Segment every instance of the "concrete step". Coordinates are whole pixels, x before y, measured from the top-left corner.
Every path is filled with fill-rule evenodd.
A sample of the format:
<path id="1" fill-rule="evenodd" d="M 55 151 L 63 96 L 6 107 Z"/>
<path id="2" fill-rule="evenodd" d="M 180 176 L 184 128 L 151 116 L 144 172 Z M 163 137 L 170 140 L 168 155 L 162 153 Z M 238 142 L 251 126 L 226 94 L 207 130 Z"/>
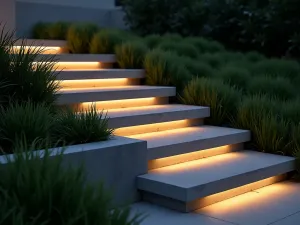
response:
<path id="1" fill-rule="evenodd" d="M 210 111 L 208 107 L 192 106 L 184 105 L 172 104 L 170 105 L 155 105 L 151 106 L 135 107 L 123 109 L 113 109 L 108 111 L 109 123 L 109 128 L 116 128 L 149 124 L 160 123 L 180 120 L 202 118 L 209 117 Z"/>
<path id="2" fill-rule="evenodd" d="M 222 146 L 241 143 L 249 141 L 251 136 L 249 131 L 245 130 L 235 129 L 223 127 L 207 126 L 199 126 L 195 127 L 188 127 L 177 129 L 158 132 L 148 133 L 128 136 L 131 138 L 139 139 L 147 141 L 148 149 L 148 159 L 151 160 L 178 155 L 185 154 L 197 151 L 209 149 Z"/>
<path id="3" fill-rule="evenodd" d="M 139 190 L 143 191 L 144 199 L 152 202 L 161 205 L 185 212 L 191 211 L 228 198 L 249 191 L 248 185 L 259 184 L 256 186 L 264 186 L 284 179 L 284 174 L 295 170 L 295 158 L 263 153 L 252 151 L 241 151 L 239 152 L 234 152 L 212 157 L 152 170 L 148 174 L 142 175 L 137 178 L 137 185 Z M 206 203 L 206 198 L 214 198 L 214 201 L 210 200 Z"/>
<path id="4" fill-rule="evenodd" d="M 140 79 L 145 77 L 145 73 L 144 70 L 138 70 L 131 69 L 133 70 L 119 69 L 99 69 L 97 70 L 63 70 L 58 74 L 57 79 L 60 80 L 60 86 L 63 88 L 76 88 L 99 87 L 108 87 L 117 86 L 136 85 L 140 84 Z"/>
<path id="5" fill-rule="evenodd" d="M 139 98 L 162 97 L 176 96 L 176 87 L 169 87 L 147 86 L 119 86 L 117 87 L 111 87 L 93 88 L 63 89 L 58 92 L 58 96 L 57 103 L 59 105 L 73 104 L 78 103 L 88 102 L 105 101 L 114 100 L 135 99 Z"/>
<path id="6" fill-rule="evenodd" d="M 22 45 L 24 46 L 26 51 L 30 48 L 42 47 L 44 55 L 45 54 L 59 54 L 65 52 L 65 46 L 67 46 L 67 45 L 66 41 L 60 40 L 48 40 L 30 39 L 27 39 L 23 40 L 17 40 L 13 49 L 15 51 L 13 52 L 18 52 L 20 48 L 21 44 Z"/>

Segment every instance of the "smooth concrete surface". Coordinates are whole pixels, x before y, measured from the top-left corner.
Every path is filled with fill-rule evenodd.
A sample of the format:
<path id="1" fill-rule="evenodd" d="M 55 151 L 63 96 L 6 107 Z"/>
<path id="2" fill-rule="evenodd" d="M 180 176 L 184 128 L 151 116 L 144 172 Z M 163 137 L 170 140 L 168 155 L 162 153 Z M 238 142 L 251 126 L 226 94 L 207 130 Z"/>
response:
<path id="1" fill-rule="evenodd" d="M 15 46 L 22 45 L 36 46 L 53 47 L 63 47 L 67 46 L 67 42 L 63 40 L 50 40 L 32 39 L 20 39 L 15 42 Z"/>
<path id="2" fill-rule="evenodd" d="M 95 62 L 112 63 L 116 62 L 116 58 L 114 54 L 59 54 L 55 56 L 55 59 L 61 62 Z M 43 60 L 46 55 L 47 57 L 47 54 L 40 54 L 42 55 L 38 55 L 36 58 L 37 61 Z"/>
<path id="3" fill-rule="evenodd" d="M 112 87 L 92 88 L 70 89 L 63 89 L 58 93 L 58 97 L 57 104 L 61 105 L 66 104 L 71 104 L 83 102 L 88 102 L 103 101 L 114 100 L 131 99 L 140 98 L 157 97 L 161 97 L 176 96 L 176 88 L 172 87 L 167 87 L 145 86 L 120 86 L 118 87 Z"/>
<path id="4" fill-rule="evenodd" d="M 210 109 L 207 107 L 193 106 L 174 104 L 168 105 L 158 105 L 138 107 L 133 107 L 124 109 L 113 109 L 108 111 L 109 127 L 114 128 L 142 125 L 149 124 L 167 122 L 180 120 L 202 118 L 209 117 L 210 113 Z"/>
<path id="5" fill-rule="evenodd" d="M 200 210 L 189 213 L 182 213 L 143 202 L 133 204 L 132 206 L 133 213 L 140 212 L 148 216 L 140 225 L 156 225 L 160 224 L 167 225 L 245 225 L 298 225 L 300 220 L 300 183 L 289 181 L 285 182 L 278 183 L 235 197 L 224 201 L 204 208 Z"/>
<path id="6" fill-rule="evenodd" d="M 65 165 L 69 165 L 77 167 L 83 164 L 85 168 L 88 183 L 95 184 L 103 181 L 108 190 L 113 191 L 114 205 L 122 205 L 132 203 L 138 201 L 140 197 L 136 187 L 136 176 L 143 174 L 147 172 L 147 156 L 146 158 L 147 151 L 146 142 L 127 138 L 114 136 L 111 140 L 100 142 L 69 146 L 65 148 L 63 160 Z M 3 156 L 0 156 L 0 164 L 5 164 L 7 159 Z M 55 156 L 60 149 L 52 149 L 52 156 Z M 41 158 L 43 154 L 42 150 L 37 152 Z M 11 154 L 11 159 L 14 159 Z"/>
<path id="7" fill-rule="evenodd" d="M 288 157 L 257 152 L 255 151 L 242 151 L 238 152 L 234 152 L 193 161 L 161 168 L 149 171 L 148 174 L 142 175 L 137 178 L 137 184 L 139 189 L 148 192 L 181 201 L 188 202 L 211 195 L 261 180 L 293 171 L 295 168 L 295 159 L 292 157 Z"/>
<path id="8" fill-rule="evenodd" d="M 113 69 L 83 70 L 74 70 L 68 69 L 70 70 L 64 70 L 60 72 L 57 76 L 58 81 L 59 80 L 75 80 L 96 79 L 113 79 L 120 78 L 137 79 L 141 79 L 145 77 L 145 71 L 142 69 Z"/>
<path id="9" fill-rule="evenodd" d="M 1 0 L 0 3 L 0 30 L 1 32 L 3 28 L 4 30 L 4 32 L 15 32 L 16 28 L 16 0 Z"/>
<path id="10" fill-rule="evenodd" d="M 159 132 L 134 135 L 130 136 L 132 138 L 146 140 L 148 144 L 148 158 L 149 160 L 172 156 L 177 155 L 184 154 L 196 151 L 217 147 L 225 145 L 241 143 L 246 142 L 250 140 L 250 131 L 229 128 L 209 126 L 200 126 L 198 127 L 188 127 L 166 131 Z"/>
<path id="11" fill-rule="evenodd" d="M 123 20 L 124 14 L 122 8 L 118 7 L 100 7 L 103 1 L 113 1 L 111 0 L 92 0 L 84 1 L 78 0 L 74 1 L 70 0 L 56 0 L 52 1 L 48 0 L 41 0 L 29 1 L 24 0 L 22 1 L 18 0 L 16 3 L 16 22 L 17 36 L 31 38 L 32 33 L 32 29 L 35 24 L 39 22 L 55 22 L 59 21 L 72 22 L 87 22 L 96 24 L 101 27 L 111 27 L 115 28 L 126 29 L 126 26 Z M 90 2 L 94 2 L 100 6 L 98 7 L 94 7 Z M 63 4 L 64 1 L 67 1 L 71 4 Z M 62 4 L 58 4 L 59 1 Z"/>

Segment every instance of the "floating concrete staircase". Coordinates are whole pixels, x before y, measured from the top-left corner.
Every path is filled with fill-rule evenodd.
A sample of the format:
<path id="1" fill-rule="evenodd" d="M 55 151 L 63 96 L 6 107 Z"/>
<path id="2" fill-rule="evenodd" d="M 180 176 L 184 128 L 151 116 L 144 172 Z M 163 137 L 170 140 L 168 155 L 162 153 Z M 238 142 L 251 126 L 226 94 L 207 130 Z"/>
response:
<path id="1" fill-rule="evenodd" d="M 203 125 L 203 119 L 210 116 L 210 108 L 205 106 L 192 106 L 176 104 L 169 104 L 168 98 L 176 95 L 175 87 L 164 87 L 140 85 L 140 80 L 144 78 L 145 74 L 143 70 L 135 70 L 113 69 L 112 65 L 116 60 L 114 55 L 75 55 L 67 54 L 64 49 L 65 43 L 61 41 L 42 41 L 30 40 L 26 43 L 38 46 L 42 45 L 47 46 L 45 54 L 58 54 L 59 63 L 58 68 L 63 70 L 58 76 L 62 87 L 57 100 L 57 105 L 69 105 L 83 110 L 94 103 L 99 110 L 108 110 L 109 128 L 115 128 L 115 134 L 137 139 L 146 140 L 148 149 L 148 173 L 137 177 L 137 187 L 141 192 L 142 198 L 147 201 L 184 212 L 189 212 L 208 205 L 287 179 L 290 172 L 294 171 L 294 158 L 268 154 L 253 151 L 243 150 L 243 144 L 251 139 L 249 131 L 229 128 Z"/>

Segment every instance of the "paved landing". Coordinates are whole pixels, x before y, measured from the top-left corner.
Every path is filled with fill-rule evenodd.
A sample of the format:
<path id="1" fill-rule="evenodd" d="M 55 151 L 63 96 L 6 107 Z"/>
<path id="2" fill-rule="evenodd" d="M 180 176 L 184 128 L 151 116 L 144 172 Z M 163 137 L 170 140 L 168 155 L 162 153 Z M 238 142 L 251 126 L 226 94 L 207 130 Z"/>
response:
<path id="1" fill-rule="evenodd" d="M 219 203 L 206 207 L 192 213 L 181 213 L 146 203 L 137 203 L 132 205 L 133 211 L 136 212 L 143 212 L 148 216 L 141 225 L 213 225 L 279 225 L 295 225 L 300 224 L 300 183 L 289 181 L 279 183 L 253 191 Z"/>

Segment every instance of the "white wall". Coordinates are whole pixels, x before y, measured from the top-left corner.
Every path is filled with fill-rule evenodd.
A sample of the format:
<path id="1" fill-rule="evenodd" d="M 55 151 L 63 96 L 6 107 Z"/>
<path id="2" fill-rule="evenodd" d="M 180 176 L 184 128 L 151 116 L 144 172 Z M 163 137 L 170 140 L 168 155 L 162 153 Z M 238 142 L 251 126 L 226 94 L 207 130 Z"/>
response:
<path id="1" fill-rule="evenodd" d="M 48 4 L 66 6 L 70 6 L 88 8 L 95 8 L 110 9 L 115 7 L 115 0 L 17 0 L 17 2 L 22 2 Z M 0 0 L 1 2 L 4 1 L 8 1 L 6 0 Z"/>
<path id="2" fill-rule="evenodd" d="M 5 30 L 8 31 L 14 31 L 15 29 L 16 24 L 15 13 L 15 0 L 0 0 L 0 28 L 2 31 L 2 26 L 6 25 L 5 26 Z"/>

